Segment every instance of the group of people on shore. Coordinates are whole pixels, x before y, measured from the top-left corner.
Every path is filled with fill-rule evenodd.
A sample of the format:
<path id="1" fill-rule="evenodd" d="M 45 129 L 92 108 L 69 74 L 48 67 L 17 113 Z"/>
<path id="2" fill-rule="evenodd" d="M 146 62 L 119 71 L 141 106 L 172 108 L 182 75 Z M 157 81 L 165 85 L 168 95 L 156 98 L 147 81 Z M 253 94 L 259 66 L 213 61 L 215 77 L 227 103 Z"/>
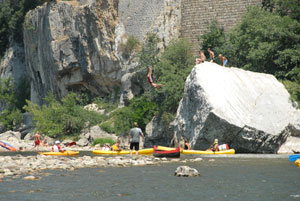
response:
<path id="1" fill-rule="evenodd" d="M 132 155 L 132 150 L 136 150 L 135 154 L 138 155 L 139 148 L 140 142 L 140 138 L 141 136 L 144 143 L 144 135 L 141 129 L 136 122 L 134 122 L 133 127 L 130 131 L 129 134 L 128 142 L 130 150 L 130 155 Z M 106 151 L 122 151 L 121 142 L 120 140 L 116 140 L 118 141 L 113 145 L 111 147 L 109 143 L 104 144 L 101 150 Z M 57 140 L 50 150 L 53 152 L 63 152 L 66 151 L 62 149 L 60 141 Z M 208 151 L 219 151 L 218 139 L 215 139 L 213 143 L 207 150 Z M 39 132 L 38 131 L 35 135 L 34 140 L 34 144 L 35 144 L 34 148 L 39 146 L 41 144 Z M 186 138 L 184 141 L 184 145 L 183 149 L 187 150 L 191 150 L 191 146 Z"/>
<path id="2" fill-rule="evenodd" d="M 150 85 L 156 89 L 159 89 L 164 86 L 163 84 L 159 84 L 154 82 L 152 76 L 152 66 L 148 67 L 147 79 Z M 201 50 L 198 51 L 200 58 L 196 58 L 195 60 L 195 64 L 201 64 L 205 62 L 206 61 L 206 57 L 203 51 Z M 226 57 L 221 54 L 218 55 L 220 56 L 218 56 L 222 63 L 222 66 L 225 67 L 227 65 L 228 61 Z M 210 62 L 213 63 L 215 59 L 215 55 L 213 51 L 209 48 L 207 50 L 209 54 L 210 58 Z"/>
<path id="3" fill-rule="evenodd" d="M 206 57 L 203 51 L 199 50 L 198 52 L 200 56 L 200 58 L 196 58 L 195 61 L 196 66 L 198 64 L 204 63 L 205 60 L 206 62 Z M 223 68 L 224 67 L 227 65 L 228 61 L 226 57 L 225 57 L 221 54 L 219 54 L 219 59 L 221 60 Z M 209 48 L 207 50 L 209 54 L 210 58 L 210 62 L 213 63 L 215 59 L 215 55 L 213 51 Z"/>

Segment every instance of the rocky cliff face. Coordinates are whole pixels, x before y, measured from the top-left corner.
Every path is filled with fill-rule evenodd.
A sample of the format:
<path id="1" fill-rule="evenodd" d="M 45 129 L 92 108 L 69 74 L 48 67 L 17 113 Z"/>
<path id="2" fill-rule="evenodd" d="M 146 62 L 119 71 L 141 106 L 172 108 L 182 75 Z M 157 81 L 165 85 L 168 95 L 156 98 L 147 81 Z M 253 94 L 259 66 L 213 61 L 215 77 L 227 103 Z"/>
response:
<path id="1" fill-rule="evenodd" d="M 23 78 L 27 77 L 26 72 L 25 61 L 25 57 L 24 48 L 17 43 L 12 41 L 11 42 L 10 47 L 7 49 L 5 54 L 3 58 L 0 63 L 0 77 L 2 78 L 6 78 L 10 77 L 13 78 L 16 84 Z"/>
<path id="2" fill-rule="evenodd" d="M 126 7 L 117 0 L 74 0 L 72 1 L 59 1 L 47 3 L 29 12 L 26 17 L 24 25 L 24 40 L 26 64 L 32 81 L 31 90 L 31 101 L 37 103 L 41 103 L 44 96 L 51 91 L 59 98 L 67 94 L 70 90 L 90 93 L 102 97 L 110 94 L 119 90 L 121 97 L 120 103 L 126 102 L 141 90 L 139 86 L 133 86 L 131 79 L 134 75 L 134 70 L 137 65 L 137 62 L 129 62 L 121 56 L 118 47 L 120 43 L 124 43 L 129 35 L 126 31 L 126 23 L 128 19 L 119 19 L 119 14 L 124 13 Z M 162 41 L 161 46 L 165 46 L 171 39 L 179 36 L 180 12 L 180 0 L 172 3 L 168 1 L 160 2 L 163 6 L 159 11 L 155 9 L 147 13 L 148 26 L 140 33 L 153 32 L 158 34 Z M 139 23 L 139 19 L 131 19 L 131 22 L 135 20 Z M 151 4 L 156 5 L 152 1 Z"/>
<path id="3" fill-rule="evenodd" d="M 238 152 L 269 153 L 276 153 L 289 136 L 299 134 L 300 111 L 293 108 L 289 94 L 281 83 L 277 81 L 274 76 L 265 74 L 246 71 L 236 68 L 225 68 L 213 63 L 206 62 L 206 63 L 195 66 L 186 80 L 184 95 L 177 112 L 176 120 L 174 121 L 175 129 L 175 134 L 178 140 L 181 135 L 190 141 L 194 149 L 206 149 L 213 142 L 214 138 L 218 138 L 220 144 L 227 143 Z"/>
<path id="4" fill-rule="evenodd" d="M 118 22 L 117 11 L 118 1 L 114 0 L 105 0 L 101 1 L 93 0 L 81 0 L 77 1 L 60 1 L 47 3 L 29 12 L 26 16 L 24 28 L 24 40 L 26 61 L 32 82 L 32 88 L 31 99 L 33 102 L 40 103 L 42 98 L 51 90 L 57 97 L 61 97 L 67 94 L 69 90 L 82 91 L 88 91 L 97 95 L 104 96 L 112 92 L 116 87 L 120 86 L 121 68 L 115 52 L 115 28 Z"/>

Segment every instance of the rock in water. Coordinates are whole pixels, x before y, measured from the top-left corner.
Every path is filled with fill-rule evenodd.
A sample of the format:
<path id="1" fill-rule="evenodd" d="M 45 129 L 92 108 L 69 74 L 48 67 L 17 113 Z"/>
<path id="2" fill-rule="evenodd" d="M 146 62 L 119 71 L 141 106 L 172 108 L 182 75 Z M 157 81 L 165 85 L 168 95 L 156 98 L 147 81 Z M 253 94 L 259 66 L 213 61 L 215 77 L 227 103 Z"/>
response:
<path id="1" fill-rule="evenodd" d="M 204 62 L 206 63 L 195 66 L 186 80 L 183 98 L 180 103 L 174 123 L 177 140 L 181 135 L 190 140 L 193 149 L 206 149 L 213 142 L 214 138 L 219 138 L 219 143 L 225 143 L 239 152 L 266 153 L 276 153 L 289 135 L 298 135 L 300 128 L 300 112 L 293 107 L 289 94 L 283 85 L 272 75 L 247 71 L 237 68 L 225 68 L 214 63 Z"/>
<path id="2" fill-rule="evenodd" d="M 181 166 L 177 167 L 177 168 L 174 174 L 174 175 L 179 177 L 181 176 L 185 177 L 198 176 L 200 175 L 198 171 L 196 169 L 192 168 L 191 168 L 188 166 Z"/>

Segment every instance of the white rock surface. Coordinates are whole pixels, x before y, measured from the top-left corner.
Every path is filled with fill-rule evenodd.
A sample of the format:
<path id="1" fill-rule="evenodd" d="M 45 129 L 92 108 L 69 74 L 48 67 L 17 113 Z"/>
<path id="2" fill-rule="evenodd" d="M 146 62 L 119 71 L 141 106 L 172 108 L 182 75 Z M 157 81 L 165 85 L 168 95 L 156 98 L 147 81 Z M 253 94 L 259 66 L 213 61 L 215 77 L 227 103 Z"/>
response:
<path id="1" fill-rule="evenodd" d="M 176 137 L 183 136 L 188 138 L 194 149 L 206 149 L 213 142 L 214 138 L 218 138 L 220 143 L 226 143 L 240 152 L 251 152 L 276 153 L 281 145 L 289 135 L 299 132 L 300 112 L 294 108 L 290 100 L 290 96 L 285 88 L 274 76 L 267 74 L 251 72 L 236 68 L 229 68 L 220 66 L 214 63 L 204 62 L 206 63 L 195 66 L 186 80 L 184 94 L 177 112 L 176 120 L 174 121 Z M 289 125 L 294 131 L 290 129 L 286 129 Z"/>
<path id="2" fill-rule="evenodd" d="M 191 168 L 188 166 L 181 166 L 177 167 L 177 168 L 174 174 L 174 175 L 179 177 L 183 176 L 181 177 L 193 177 L 198 176 L 200 175 L 198 171 L 196 169 L 192 168 Z"/>

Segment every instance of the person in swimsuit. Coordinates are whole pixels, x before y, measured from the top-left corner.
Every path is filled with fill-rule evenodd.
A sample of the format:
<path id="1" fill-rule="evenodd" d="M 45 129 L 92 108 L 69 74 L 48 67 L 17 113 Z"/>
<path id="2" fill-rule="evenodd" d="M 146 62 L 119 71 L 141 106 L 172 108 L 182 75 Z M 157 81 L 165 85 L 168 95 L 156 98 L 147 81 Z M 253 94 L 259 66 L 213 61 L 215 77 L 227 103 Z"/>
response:
<path id="1" fill-rule="evenodd" d="M 212 50 L 211 51 L 209 47 L 207 50 L 210 56 L 210 61 L 212 64 L 214 60 L 214 56 L 215 56 L 213 51 Z"/>
<path id="2" fill-rule="evenodd" d="M 185 139 L 184 146 L 184 150 L 191 150 L 191 148 L 190 144 L 189 144 L 187 139 Z"/>
<path id="3" fill-rule="evenodd" d="M 219 53 L 219 57 L 222 62 L 223 67 L 225 67 L 228 62 L 229 61 L 225 58 L 227 57 L 225 57 L 220 54 Z"/>
<path id="4" fill-rule="evenodd" d="M 201 63 L 205 63 L 203 62 L 206 61 L 206 57 L 203 51 L 199 51 L 200 57 L 201 59 Z"/>
<path id="5" fill-rule="evenodd" d="M 215 139 L 213 144 L 211 145 L 209 149 L 206 150 L 208 151 L 213 151 L 214 152 L 219 151 L 218 139 Z"/>
<path id="6" fill-rule="evenodd" d="M 33 149 L 37 147 L 37 152 L 39 149 L 40 143 L 41 143 L 40 139 L 40 135 L 39 131 L 37 131 L 34 137 L 34 145 Z"/>
<path id="7" fill-rule="evenodd" d="M 201 64 L 201 59 L 200 58 L 196 58 L 195 61 L 195 65 L 200 64 Z"/>
<path id="8" fill-rule="evenodd" d="M 120 140 L 119 139 L 116 144 L 115 144 L 111 147 L 112 149 L 112 151 L 121 151 L 122 150 L 121 147 L 120 143 L 121 144 Z"/>
<path id="9" fill-rule="evenodd" d="M 152 73 L 152 67 L 149 67 L 148 70 L 148 74 L 147 75 L 148 81 L 153 87 L 158 89 L 162 87 L 163 85 L 161 84 L 157 84 L 153 82 Z"/>

